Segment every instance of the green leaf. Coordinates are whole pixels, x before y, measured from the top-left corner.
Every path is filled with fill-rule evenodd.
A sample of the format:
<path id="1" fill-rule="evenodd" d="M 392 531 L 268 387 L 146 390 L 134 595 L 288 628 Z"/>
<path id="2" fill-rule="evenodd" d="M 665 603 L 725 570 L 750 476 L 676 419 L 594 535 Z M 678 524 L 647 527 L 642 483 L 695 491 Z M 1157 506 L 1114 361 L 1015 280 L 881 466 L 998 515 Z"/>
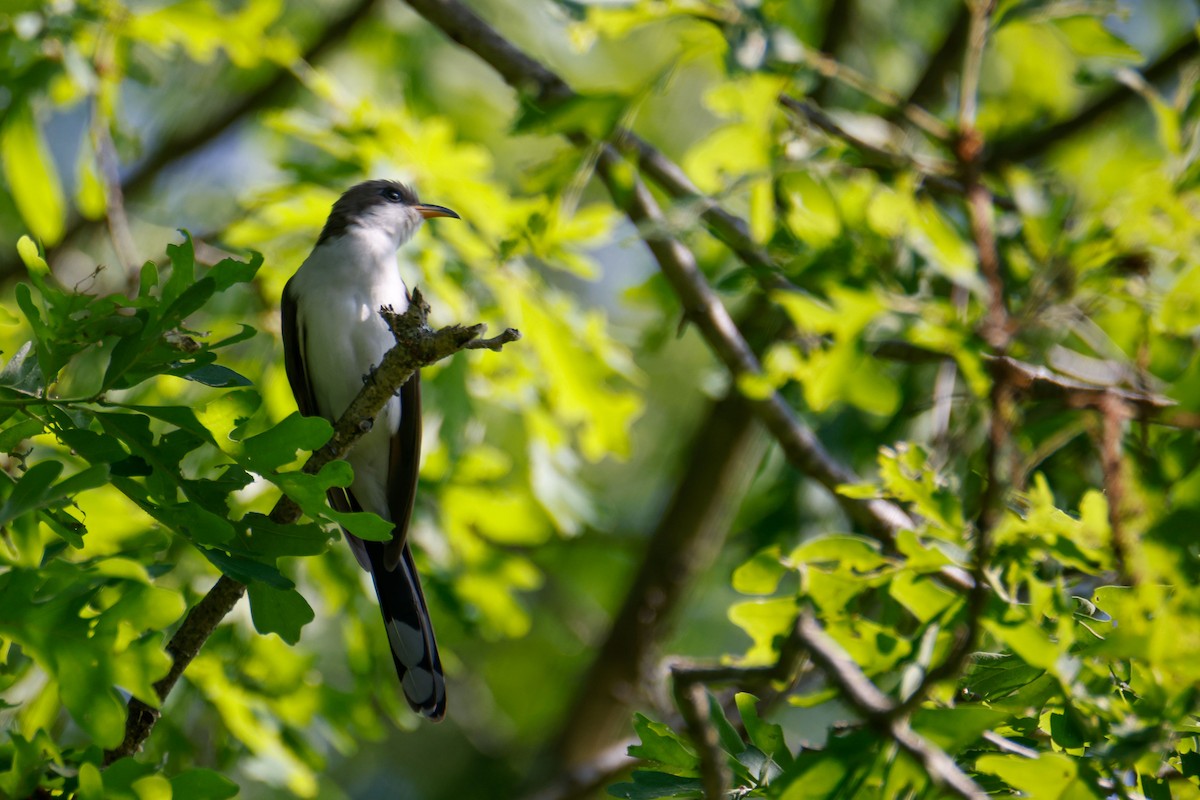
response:
<path id="1" fill-rule="evenodd" d="M 781 726 L 763 721 L 758 714 L 756 704 L 759 698 L 744 692 L 740 692 L 735 695 L 735 701 L 744 726 L 751 743 L 785 769 L 791 764 L 793 757 L 786 744 Z"/>
<path id="2" fill-rule="evenodd" d="M 44 426 L 40 420 L 34 419 L 24 419 L 0 431 L 0 452 L 10 453 L 24 440 L 43 432 Z"/>
<path id="3" fill-rule="evenodd" d="M 232 257 L 224 259 L 216 264 L 209 270 L 207 277 L 213 281 L 217 292 L 222 292 L 239 283 L 249 283 L 254 277 L 263 263 L 263 255 L 257 252 L 251 252 L 249 262 L 241 261 Z"/>
<path id="4" fill-rule="evenodd" d="M 756 554 L 734 571 L 732 581 L 733 588 L 740 593 L 750 595 L 768 595 L 775 592 L 783 576 L 789 571 L 789 567 L 782 562 L 781 548 L 777 545 L 772 545 Z"/>
<path id="5" fill-rule="evenodd" d="M 18 97 L 11 101 L 0 127 L 0 159 L 13 201 L 32 233 L 47 245 L 55 245 L 61 240 L 65 225 L 66 204 L 62 187 L 52 155 L 27 97 Z"/>
<path id="6" fill-rule="evenodd" d="M 1102 19 L 1096 16 L 1080 15 L 1052 20 L 1051 24 L 1061 33 L 1074 53 L 1085 58 L 1101 58 L 1132 62 L 1140 62 L 1143 58 L 1142 54 L 1123 39 L 1109 30 Z"/>
<path id="7" fill-rule="evenodd" d="M 261 634 L 276 633 L 287 643 L 293 645 L 299 641 L 301 628 L 314 619 L 314 612 L 302 595 L 294 589 L 280 589 L 261 583 L 253 582 L 248 587 L 252 618 L 256 629 Z"/>
<path id="8" fill-rule="evenodd" d="M 637 770 L 632 773 L 632 783 L 622 783 L 611 786 L 607 791 L 610 796 L 632 800 L 655 800 L 659 798 L 699 798 L 703 796 L 703 784 L 698 778 L 686 778 L 662 773 Z"/>
<path id="9" fill-rule="evenodd" d="M 33 342 L 25 342 L 8 361 L 0 372 L 0 386 L 7 387 L 29 395 L 38 395 L 44 390 L 45 382 L 39 363 L 37 355 L 33 353 Z M 20 299 L 22 288 L 28 294 L 28 287 L 18 286 L 17 293 Z"/>
<path id="10" fill-rule="evenodd" d="M 1009 712 L 976 705 L 963 704 L 953 708 L 920 708 L 913 714 L 912 723 L 915 730 L 932 741 L 936 745 L 952 755 L 973 744 L 987 731 L 1003 724 L 1010 716 Z"/>
<path id="11" fill-rule="evenodd" d="M 222 573 L 242 583 L 249 585 L 256 582 L 282 590 L 292 589 L 296 584 L 282 574 L 276 566 L 251 558 L 234 555 L 220 549 L 201 547 L 200 552 Z"/>
<path id="12" fill-rule="evenodd" d="M 249 379 L 229 368 L 218 364 L 213 363 L 199 366 L 181 365 L 170 369 L 165 373 L 213 387 L 222 388 L 249 386 L 253 385 Z"/>
<path id="13" fill-rule="evenodd" d="M 639 744 L 629 746 L 628 753 L 631 757 L 642 759 L 655 765 L 666 767 L 676 773 L 687 775 L 697 775 L 697 757 L 687 742 L 667 726 L 653 721 L 640 713 L 634 713 L 634 728 L 639 740 Z"/>
<path id="14" fill-rule="evenodd" d="M 295 523 L 284 525 L 277 524 L 265 515 L 253 512 L 245 515 L 236 525 L 240 531 L 248 553 L 256 557 L 269 558 L 315 555 L 325 552 L 334 537 L 317 523 Z"/>
<path id="15" fill-rule="evenodd" d="M 724 709 L 710 692 L 706 692 L 708 704 L 709 720 L 717 732 L 720 745 L 729 755 L 738 756 L 745 748 L 745 744 L 741 737 L 725 715 Z"/>
<path id="16" fill-rule="evenodd" d="M 18 253 L 29 273 L 35 280 L 39 280 L 51 272 L 48 264 L 39 250 L 38 245 L 28 236 L 21 236 L 18 241 L 17 246 Z"/>
<path id="17" fill-rule="evenodd" d="M 1064 793 L 1077 780 L 1078 769 L 1074 759 L 1060 753 L 1042 752 L 1036 760 L 1013 755 L 987 754 L 976 759 L 976 770 L 997 775 L 1006 783 L 1031 798 L 1055 798 L 1069 796 Z"/>
<path id="18" fill-rule="evenodd" d="M 777 599 L 749 601 L 733 605 L 728 612 L 729 619 L 745 631 L 753 639 L 754 645 L 747 654 L 747 659 L 756 663 L 773 663 L 777 658 L 776 640 L 789 632 L 796 621 L 798 610 L 796 599 L 791 597 Z"/>
<path id="19" fill-rule="evenodd" d="M 78 776 L 78 787 L 77 800 L 104 800 L 104 789 L 102 776 L 98 767 L 91 763 L 85 763 L 80 766 Z"/>
<path id="20" fill-rule="evenodd" d="M 239 787 L 235 783 L 219 773 L 209 769 L 197 768 L 188 770 L 170 779 L 173 800 L 223 800 L 234 797 L 239 793 Z"/>
<path id="21" fill-rule="evenodd" d="M 593 140 L 606 140 L 618 124 L 630 101 L 628 97 L 612 94 L 576 95 L 547 109 L 540 108 L 531 102 L 524 104 L 512 128 L 514 134 L 540 133 L 544 134 L 584 132 Z"/>

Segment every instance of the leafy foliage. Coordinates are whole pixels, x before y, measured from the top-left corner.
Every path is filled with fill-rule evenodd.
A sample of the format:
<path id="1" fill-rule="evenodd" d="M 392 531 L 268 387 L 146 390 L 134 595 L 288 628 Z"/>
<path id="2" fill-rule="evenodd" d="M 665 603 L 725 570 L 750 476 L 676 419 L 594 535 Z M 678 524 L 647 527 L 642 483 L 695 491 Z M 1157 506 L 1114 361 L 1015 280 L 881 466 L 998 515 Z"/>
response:
<path id="1" fill-rule="evenodd" d="M 617 798 L 702 797 L 715 768 L 739 797 L 900 798 L 947 796 L 945 778 L 897 742 L 896 718 L 990 795 L 1042 798 L 1197 798 L 1197 465 L 1197 118 L 1194 13 L 1168 3 L 997 2 L 988 20 L 974 117 L 954 36 L 974 3 L 628 2 L 472 3 L 505 34 L 562 74 L 578 94 L 548 105 L 522 83 L 510 93 L 482 63 L 408 13 L 381 3 L 11 2 L 0 15 L 0 167 L 8 190 L 0 205 L 0 272 L 10 279 L 0 311 L 0 596 L 0 795 L 54 792 L 84 797 L 363 796 L 401 774 L 414 797 L 517 796 L 536 753 L 605 726 L 563 711 L 607 665 L 588 669 L 644 558 L 683 563 L 643 544 L 668 498 L 708 467 L 755 473 L 712 569 L 705 545 L 683 540 L 698 564 L 679 635 L 649 644 L 722 667 L 699 709 L 713 747 L 697 740 L 645 663 L 608 704 L 632 715 L 634 772 L 610 781 Z M 519 358 L 475 353 L 426 370 L 426 448 L 413 533 L 454 690 L 451 727 L 412 735 L 397 692 L 368 589 L 335 531 L 381 539 L 386 522 L 326 508 L 324 489 L 351 481 L 345 463 L 305 476 L 297 465 L 329 437 L 329 425 L 295 415 L 274 338 L 277 297 L 341 189 L 364 175 L 401 177 L 464 218 L 423 233 L 401 267 L 444 323 L 481 319 L 524 331 Z M 796 409 L 832 458 L 860 477 L 835 489 L 844 503 L 888 502 L 913 520 L 887 537 L 869 536 L 773 448 L 747 468 L 696 434 L 705 400 L 727 390 Z M 158 707 L 154 686 L 171 665 L 164 638 L 220 573 L 248 584 L 249 609 L 218 629 L 186 672 L 144 754 L 103 767 L 103 751 L 121 741 L 129 696 Z M 762 368 L 731 379 L 680 317 L 680 302 L 641 244 L 668 234 L 688 249 L 761 355 Z M 897 709 L 894 718 L 862 708 L 837 670 L 800 659 L 786 681 L 761 677 L 797 650 L 796 617 L 811 610 L 834 646 Z M 630 159 L 611 198 L 591 178 L 602 142 L 627 146 L 626 129 L 654 144 L 706 197 L 676 196 Z M 970 192 L 965 131 L 984 143 L 978 164 L 1008 323 L 1000 347 L 989 324 L 996 307 Z M 630 225 L 620 207 L 639 176 L 667 208 L 663 223 Z M 710 201 L 743 219 L 757 257 L 713 237 Z M 297 501 L 307 519 L 284 527 L 267 515 L 281 493 Z M 203 167 L 161 170 L 203 143 Z M 170 238 L 180 224 L 213 236 Z M 378 757 L 370 741 L 403 735 Z"/>

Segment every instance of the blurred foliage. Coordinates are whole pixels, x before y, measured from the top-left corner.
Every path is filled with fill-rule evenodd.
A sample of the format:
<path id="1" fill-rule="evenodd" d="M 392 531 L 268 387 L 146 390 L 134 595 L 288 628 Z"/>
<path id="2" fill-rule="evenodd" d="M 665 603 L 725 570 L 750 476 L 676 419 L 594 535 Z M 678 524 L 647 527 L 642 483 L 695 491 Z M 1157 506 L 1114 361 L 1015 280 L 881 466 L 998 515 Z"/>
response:
<path id="1" fill-rule="evenodd" d="M 787 332 L 763 351 L 763 372 L 733 384 L 753 399 L 783 393 L 835 456 L 868 478 L 839 490 L 850 498 L 891 498 L 918 520 L 889 545 L 864 537 L 773 450 L 762 462 L 714 568 L 699 578 L 668 651 L 738 666 L 770 665 L 803 606 L 884 692 L 903 700 L 948 653 L 972 611 L 940 576 L 969 569 L 984 493 L 991 354 L 979 332 L 988 301 L 963 198 L 935 179 L 953 173 L 954 143 L 906 125 L 889 94 L 908 95 L 964 9 L 959 0 L 907 3 L 481 1 L 473 7 L 581 92 L 568 104 L 541 109 L 399 4 L 228 0 L 11 0 L 0 13 L 0 252 L 10 254 L 0 320 L 0 686 L 0 795 L 22 797 L 41 789 L 79 797 L 214 797 L 510 796 L 535 786 L 593 653 L 620 603 L 662 506 L 691 464 L 686 456 L 701 406 L 732 383 L 690 329 L 678 334 L 680 307 L 621 212 L 590 178 L 596 153 L 558 135 L 634 129 L 680 165 L 701 190 L 741 217 L 777 268 L 772 276 L 747 267 L 704 230 L 697 201 L 670 202 L 667 221 L 735 312 L 765 299 L 786 314 Z M 915 709 L 911 725 L 996 796 L 1200 798 L 1196 726 L 1200 616 L 1195 535 L 1200 515 L 1195 432 L 1133 419 L 1122 426 L 1120 507 L 1109 509 L 1096 411 L 1029 395 L 1013 408 L 978 654 Z M 986 170 L 1013 334 L 1008 354 L 1077 381 L 1168 396 L 1184 410 L 1199 410 L 1200 126 L 1194 64 L 1147 81 L 1152 58 L 1195 39 L 1195 10 L 1178 2 L 1000 1 L 983 59 L 978 126 L 987 143 L 1023 143 L 1123 86 L 1132 97 L 1093 124 Z M 501 355 L 470 352 L 426 370 L 425 453 L 413 532 L 452 687 L 450 724 L 419 729 L 400 698 L 366 578 L 336 539 L 339 524 L 366 538 L 387 535 L 377 518 L 326 509 L 322 490 L 350 481 L 344 463 L 307 477 L 296 470 L 330 426 L 296 416 L 279 357 L 277 300 L 341 189 L 366 176 L 403 178 L 464 221 L 432 226 L 400 254 L 404 276 L 430 299 L 435 324 L 482 321 L 521 329 L 526 339 Z M 818 673 L 784 692 L 713 693 L 709 716 L 739 796 L 806 798 L 938 797 L 927 773 L 854 713 Z M 222 573 L 249 584 L 249 602 L 213 635 L 170 698 L 146 752 L 101 770 L 103 750 L 120 742 L 128 696 L 158 705 L 151 685 L 169 668 L 164 636 Z M 700 797 L 698 750 L 656 686 L 634 692 L 637 771 L 609 791 L 630 798 Z M 959 63 L 938 77 L 928 110 L 952 131 L 958 109 Z M 778 94 L 821 101 L 845 136 L 830 135 L 784 109 Z M 300 502 L 308 520 L 283 528 L 265 516 L 281 492 Z M 834 71 L 818 49 L 842 12 L 852 16 Z M 1123 565 L 1113 556 L 1113 519 L 1134 545 Z M 350 31 L 309 60 L 303 55 L 344 22 Z M 160 170 L 117 203 L 143 163 Z M 254 98 L 234 122 L 209 128 L 242 98 Z"/>

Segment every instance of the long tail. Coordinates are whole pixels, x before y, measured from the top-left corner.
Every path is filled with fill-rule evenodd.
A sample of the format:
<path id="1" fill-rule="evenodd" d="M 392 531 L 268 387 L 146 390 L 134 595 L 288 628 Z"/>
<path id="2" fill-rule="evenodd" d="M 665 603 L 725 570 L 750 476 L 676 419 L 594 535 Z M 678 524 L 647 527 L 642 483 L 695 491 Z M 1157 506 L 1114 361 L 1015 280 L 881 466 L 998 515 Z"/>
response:
<path id="1" fill-rule="evenodd" d="M 401 560 L 391 572 L 386 568 L 383 544 L 378 542 L 364 542 L 395 665 L 406 699 L 413 710 L 432 720 L 439 720 L 444 716 L 446 707 L 446 691 L 444 675 L 431 622 L 409 545 L 405 543 Z"/>

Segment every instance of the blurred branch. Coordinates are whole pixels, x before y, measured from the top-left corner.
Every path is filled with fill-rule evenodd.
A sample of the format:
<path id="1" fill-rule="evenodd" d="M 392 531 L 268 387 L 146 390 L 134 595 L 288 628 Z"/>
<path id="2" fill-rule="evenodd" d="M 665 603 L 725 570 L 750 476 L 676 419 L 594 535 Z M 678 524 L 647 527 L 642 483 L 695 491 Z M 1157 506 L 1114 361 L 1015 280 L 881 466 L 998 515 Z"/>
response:
<path id="1" fill-rule="evenodd" d="M 825 27 L 819 47 L 820 51 L 836 57 L 842 48 L 853 26 L 852 24 L 856 15 L 856 0 L 830 0 L 825 18 Z M 827 102 L 831 85 L 830 81 L 822 80 L 810 94 L 816 102 L 823 105 Z"/>
<path id="2" fill-rule="evenodd" d="M 204 124 L 186 129 L 177 136 L 163 143 L 152 153 L 130 169 L 123 186 L 126 195 L 134 195 L 147 188 L 157 175 L 166 168 L 185 159 L 205 147 L 248 115 L 274 103 L 279 94 L 296 80 L 294 73 L 286 68 L 278 68 L 268 80 L 236 102 L 212 114 L 196 114 L 195 118 L 205 120 Z M 356 0 L 338 16 L 322 26 L 320 36 L 308 46 L 300 57 L 303 62 L 315 61 L 341 42 L 372 10 L 379 0 Z"/>
<path id="3" fill-rule="evenodd" d="M 133 238 L 124 206 L 124 197 L 119 176 L 120 164 L 107 120 L 101 117 L 98 101 L 93 100 L 88 135 L 92 137 L 98 166 L 103 180 L 105 193 L 105 217 L 113 247 L 127 280 L 136 280 L 134 276 L 141 265 L 136 244 Z"/>
<path id="4" fill-rule="evenodd" d="M 656 646 L 669 634 L 675 611 L 694 578 L 708 569 L 721 545 L 747 485 L 765 451 L 766 438 L 758 434 L 748 400 L 734 387 L 722 399 L 712 404 L 682 457 L 686 469 L 647 545 L 640 566 L 605 639 L 581 683 L 559 733 L 550 741 L 567 765 L 592 759 L 597 750 L 608 745 L 628 724 L 630 710 L 645 675 L 652 671 Z"/>
<path id="5" fill-rule="evenodd" d="M 637 743 L 637 739 L 626 739 L 611 744 L 584 763 L 573 765 L 553 780 L 535 792 L 525 796 L 525 800 L 581 800 L 594 797 L 619 777 L 641 761 L 627 755 L 628 748 Z"/>
<path id="6" fill-rule="evenodd" d="M 900 108 L 908 106 L 927 107 L 940 99 L 946 90 L 946 78 L 953 69 L 961 63 L 963 50 L 966 42 L 970 18 L 970 13 L 965 5 L 961 5 L 953 22 L 938 48 L 929 59 L 923 73 L 911 90 L 903 106 L 891 111 L 887 117 L 890 121 L 895 121 L 903 115 Z"/>
<path id="7" fill-rule="evenodd" d="M 673 697 L 698 755 L 699 769 L 704 798 L 708 800 L 725 800 L 729 792 L 729 780 L 723 763 L 724 759 L 720 745 L 716 727 L 712 723 L 709 715 L 708 696 L 701 682 L 676 679 L 673 686 Z"/>
<path id="8" fill-rule="evenodd" d="M 603 145 L 595 167 L 617 204 L 638 227 L 662 271 L 682 303 L 686 317 L 695 323 L 707 342 L 735 378 L 761 373 L 758 360 L 696 263 L 694 255 L 679 242 L 662 232 L 668 230 L 662 210 L 639 177 L 632 174 L 612 146 Z M 838 494 L 837 487 L 859 480 L 849 468 L 832 458 L 813 431 L 797 415 L 778 392 L 751 402 L 754 412 L 780 444 L 791 465 L 829 489 L 852 520 L 883 541 L 891 541 L 898 530 L 912 525 L 912 520 L 898 505 L 879 499 L 857 500 Z M 458 0 L 406 0 L 411 7 L 454 40 L 476 52 L 517 89 L 536 90 L 538 97 L 569 98 L 570 88 L 544 66 L 517 49 Z M 594 144 L 579 132 L 568 136 L 579 147 L 589 147 Z"/>
<path id="9" fill-rule="evenodd" d="M 879 103 L 935 140 L 947 144 L 953 141 L 953 131 L 940 119 L 917 105 L 912 104 L 890 91 L 879 87 L 861 73 L 827 54 L 806 49 L 801 56 L 805 64 L 823 76 L 836 80 Z"/>
<path id="10" fill-rule="evenodd" d="M 1124 510 L 1126 492 L 1122 454 L 1122 429 L 1126 420 L 1131 416 L 1130 410 L 1122 401 L 1111 395 L 1105 394 L 1096 406 L 1102 417 L 1100 445 L 1105 497 L 1107 501 L 1111 543 L 1118 580 L 1127 585 L 1136 585 L 1141 582 L 1140 570 L 1136 568 L 1134 547 L 1129 535 Z"/>
<path id="11" fill-rule="evenodd" d="M 970 0 L 970 21 L 962 71 L 958 121 L 959 135 L 955 148 L 966 187 L 967 208 L 972 236 L 980 266 L 989 287 L 988 314 L 982 325 L 982 337 L 1000 357 L 1006 354 L 1010 337 L 1010 324 L 1003 281 L 992 223 L 994 211 L 992 196 L 982 181 L 982 136 L 975 127 L 980 72 L 995 0 Z M 901 719 L 922 702 L 932 687 L 961 673 L 980 639 L 980 622 L 990 595 L 987 572 L 992 553 L 992 534 L 1000 518 L 1004 494 L 1002 490 L 1001 460 L 1009 445 L 1011 412 L 1015 390 L 1004 373 L 993 376 L 988 441 L 985 456 L 985 480 L 981 505 L 972 543 L 972 585 L 967 593 L 964 624 L 943 660 L 928 670 L 914 690 L 888 713 L 892 720 Z"/>
<path id="12" fill-rule="evenodd" d="M 1092 126 L 1105 116 L 1138 96 L 1135 90 L 1123 83 L 1115 82 L 1110 88 L 1067 119 L 1035 131 L 1020 131 L 1004 137 L 999 137 L 992 142 L 986 161 L 989 167 L 997 163 L 1026 161 L 1040 157 L 1053 146 Z M 1148 83 L 1158 83 L 1174 75 L 1183 64 L 1200 54 L 1200 41 L 1194 32 L 1189 32 L 1186 36 L 1142 71 L 1142 75 Z"/>
<path id="13" fill-rule="evenodd" d="M 246 117 L 274 103 L 276 99 L 296 78 L 287 68 L 279 67 L 260 86 L 224 108 L 213 109 L 209 98 L 204 98 L 202 113 L 188 114 L 185 118 L 197 120 L 197 124 L 185 126 L 178 134 L 161 143 L 148 155 L 129 169 L 123 181 L 108 181 L 110 194 L 116 193 L 124 199 L 144 192 L 163 170 L 183 161 L 210 144 Z M 380 0 L 355 0 L 343 13 L 322 26 L 320 36 L 310 44 L 301 57 L 306 63 L 317 60 L 343 40 L 371 11 Z M 68 223 L 62 242 L 54 249 L 61 250 L 79 236 L 94 229 L 99 223 L 83 219 L 75 215 Z M 20 260 L 11 258 L 0 263 L 0 281 L 23 269 Z M 121 244 L 114 237 L 114 246 L 123 260 L 126 256 L 120 250 Z"/>
<path id="14" fill-rule="evenodd" d="M 532 95 L 535 100 L 546 107 L 566 101 L 577 95 L 563 79 L 513 45 L 468 8 L 456 0 L 406 0 L 407 4 L 454 41 L 473 52 L 491 66 L 515 91 Z M 747 221 L 729 212 L 703 193 L 687 176 L 680 167 L 651 145 L 630 131 L 617 130 L 611 145 L 636 158 L 640 168 L 665 191 L 676 199 L 697 201 L 701 219 L 716 238 L 723 243 L 758 276 L 766 288 L 789 288 L 787 282 L 778 275 L 778 264 L 753 239 Z"/>
<path id="15" fill-rule="evenodd" d="M 832 137 L 850 146 L 864 157 L 864 167 L 878 171 L 911 170 L 919 173 L 923 185 L 943 194 L 962 196 L 966 195 L 966 187 L 955 176 L 957 171 L 955 166 L 949 162 L 885 149 L 864 140 L 842 126 L 826 112 L 812 102 L 797 99 L 782 93 L 778 99 L 782 105 L 798 117 Z M 1015 204 L 1010 198 L 994 198 L 996 206 L 1009 210 L 1015 210 Z"/>
<path id="16" fill-rule="evenodd" d="M 310 456 L 302 471 L 307 474 L 315 474 L 328 463 L 342 458 L 371 427 L 370 423 L 396 392 L 416 371 L 468 348 L 485 330 L 482 324 L 466 327 L 455 325 L 432 331 L 426 323 L 429 308 L 418 290 L 414 290 L 408 309 L 399 315 L 387 307 L 380 312 L 392 330 L 397 342 L 385 355 L 348 408 L 339 418 L 329 441 Z M 190 610 L 166 647 L 173 663 L 167 675 L 153 685 L 160 702 L 165 700 L 189 665 L 220 622 L 233 608 L 246 590 L 245 584 L 223 575 L 201 601 Z M 160 716 L 160 711 L 136 698 L 129 700 L 125 736 L 121 744 L 105 753 L 104 766 L 140 751 Z M 271 511 L 270 519 L 277 524 L 292 524 L 301 517 L 302 510 L 290 497 L 283 495 Z M 515 329 L 508 329 L 494 340 L 515 341 L 521 337 Z"/>

